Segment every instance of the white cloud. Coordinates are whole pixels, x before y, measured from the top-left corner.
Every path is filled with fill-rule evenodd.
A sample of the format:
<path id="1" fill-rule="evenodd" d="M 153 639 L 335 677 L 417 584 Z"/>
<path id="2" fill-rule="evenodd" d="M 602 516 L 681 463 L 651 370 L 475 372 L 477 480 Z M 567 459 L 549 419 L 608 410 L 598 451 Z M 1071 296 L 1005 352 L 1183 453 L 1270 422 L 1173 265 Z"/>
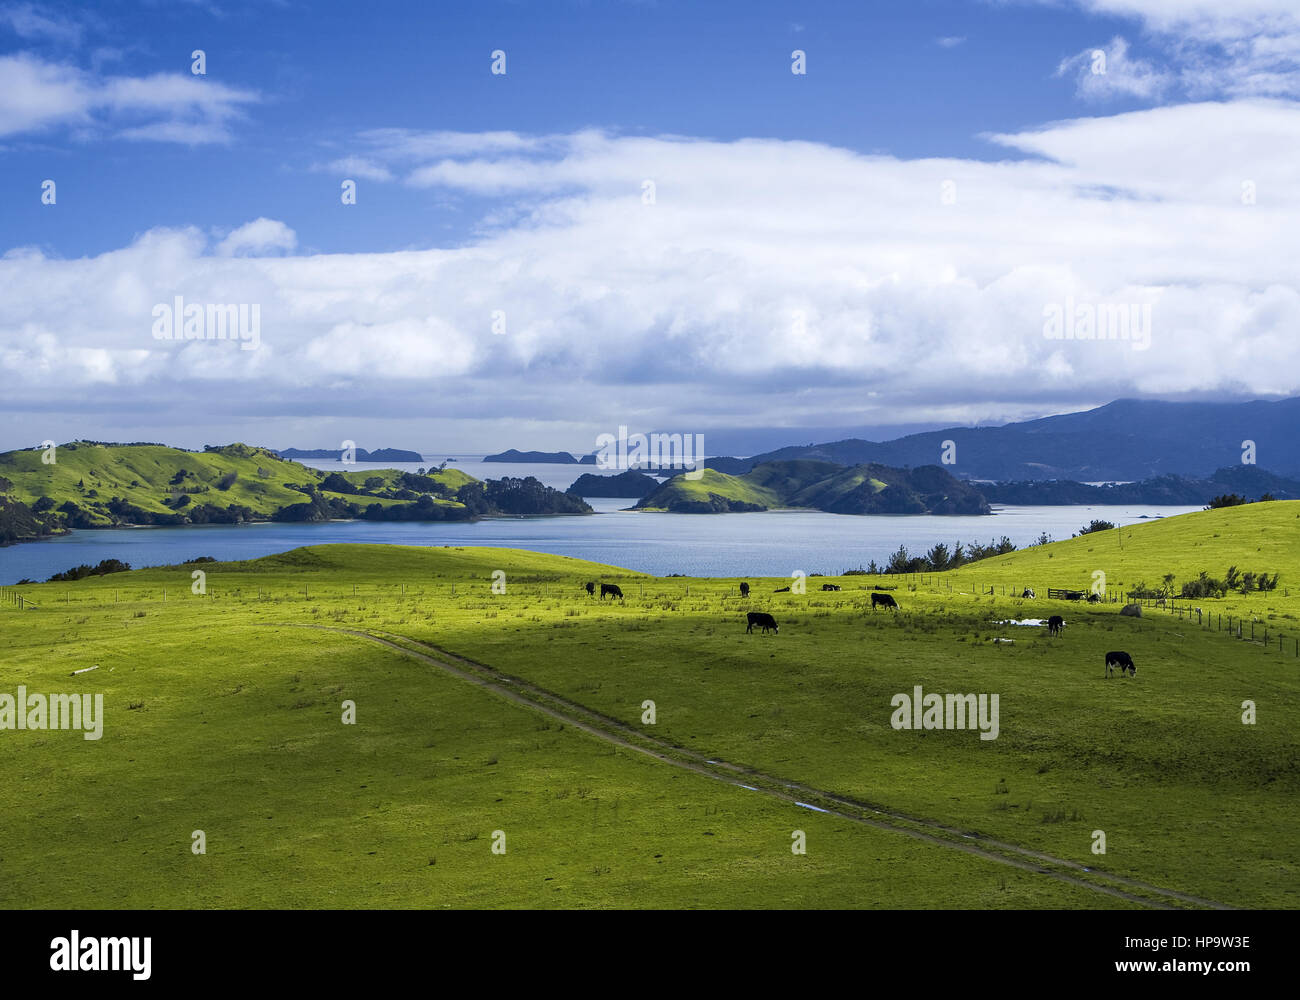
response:
<path id="1" fill-rule="evenodd" d="M 242 115 L 241 106 L 258 101 L 257 94 L 196 77 L 177 74 L 156 74 L 146 77 L 99 76 L 65 63 L 49 62 L 27 52 L 0 57 L 0 136 L 39 131 L 60 126 L 75 127 L 80 134 L 117 134 L 125 138 L 194 144 L 229 141 L 231 123 Z"/>
<path id="2" fill-rule="evenodd" d="M 82 33 L 81 25 L 69 19 L 63 18 L 31 3 L 0 4 L 0 26 L 6 26 L 21 38 L 32 41 L 47 40 L 74 46 L 80 44 Z"/>
<path id="3" fill-rule="evenodd" d="M 432 184 L 472 192 L 504 191 L 510 211 L 467 247 L 395 253 L 243 256 L 239 253 L 291 252 L 297 243 L 286 222 L 259 218 L 212 245 L 195 230 L 156 230 L 120 251 L 68 262 L 25 250 L 0 258 L 0 371 L 9 410 L 22 414 L 85 388 L 85 408 L 194 406 L 202 414 L 388 415 L 410 420 L 629 422 L 697 429 L 749 425 L 766 413 L 791 426 L 923 420 L 969 416 L 1151 393 L 1300 392 L 1300 300 L 1294 262 L 1300 255 L 1300 106 L 1282 101 L 1214 102 L 1069 121 L 991 139 L 1030 158 L 994 162 L 866 156 L 816 143 L 749 140 L 734 142 L 579 134 L 534 137 L 516 145 L 443 136 L 440 147 L 495 151 L 408 167 Z M 180 294 L 188 302 L 260 304 L 262 349 L 248 352 L 220 343 L 163 344 L 150 336 L 150 308 Z M 1044 308 L 1067 300 L 1098 304 L 1153 304 L 1150 349 L 1123 342 L 1051 341 L 1043 336 Z M 645 178 L 657 183 L 655 204 L 641 200 Z M 505 313 L 505 335 L 491 332 L 495 311 Z M 1253 183 L 1258 203 L 1242 203 L 1245 182 Z M 940 198 L 946 181 L 954 182 L 955 202 Z"/>
<path id="4" fill-rule="evenodd" d="M 358 156 L 349 156 L 332 161 L 327 164 L 314 166 L 314 170 L 332 172 L 346 178 L 359 178 L 380 181 L 389 181 L 393 179 L 393 174 L 387 167 L 373 160 Z"/>
<path id="5" fill-rule="evenodd" d="M 282 222 L 261 217 L 236 229 L 217 245 L 215 251 L 218 256 L 230 257 L 243 254 L 260 255 L 272 250 L 293 251 L 297 245 L 297 237 L 293 230 Z"/>
<path id="6" fill-rule="evenodd" d="M 965 36 L 943 36 L 935 39 L 935 43 L 941 47 L 946 48 L 953 48 L 962 44 L 967 40 Z"/>
<path id="7" fill-rule="evenodd" d="M 1209 97 L 1300 97 L 1300 5 L 1293 0 L 1072 0 L 1076 6 L 1096 14 L 1132 18 L 1163 51 L 1166 66 L 1136 68 L 1127 82 L 1139 90 L 1151 87 L 1157 78 L 1166 82 L 1170 93 L 1176 87 L 1181 96 L 1197 100 Z M 1099 96 L 1105 88 L 1099 83 L 1085 90 L 1085 96 Z M 1036 0 L 1047 5 L 1060 0 Z"/>
<path id="8" fill-rule="evenodd" d="M 1170 75 L 1154 68 L 1150 62 L 1128 56 L 1129 45 L 1123 37 L 1114 37 L 1107 47 L 1086 49 L 1059 64 L 1056 76 L 1072 76 L 1076 79 L 1077 92 L 1082 98 L 1099 101 L 1120 97 L 1133 97 L 1146 100 L 1156 100 L 1172 83 Z"/>

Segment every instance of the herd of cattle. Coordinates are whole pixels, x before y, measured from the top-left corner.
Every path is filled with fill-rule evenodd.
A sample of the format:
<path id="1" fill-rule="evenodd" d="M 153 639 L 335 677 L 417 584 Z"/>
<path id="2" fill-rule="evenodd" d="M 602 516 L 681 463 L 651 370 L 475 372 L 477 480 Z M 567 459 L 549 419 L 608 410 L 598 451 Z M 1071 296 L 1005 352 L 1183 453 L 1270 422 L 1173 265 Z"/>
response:
<path id="1" fill-rule="evenodd" d="M 1136 676 L 1136 667 L 1130 655 L 1124 651 L 1110 651 L 1105 654 L 1105 676 L 1110 678 L 1117 667 L 1121 675 Z M 752 633 L 756 625 L 764 635 L 770 630 L 775 634 L 779 634 L 778 624 L 772 614 L 764 612 L 748 612 L 746 633 Z M 872 591 L 871 604 L 873 612 L 880 607 L 897 611 L 899 606 L 891 594 Z M 1049 636 L 1059 636 L 1066 625 L 1061 615 L 1051 615 L 1047 622 Z M 600 599 L 607 597 L 624 599 L 623 593 L 617 585 L 600 583 Z M 742 598 L 748 598 L 751 590 L 749 583 L 741 582 L 738 589 Z M 585 584 L 585 590 L 589 596 L 594 596 L 597 584 L 593 581 Z M 831 584 L 823 584 L 821 590 L 826 591 L 840 591 L 842 587 Z M 1021 597 L 1032 599 L 1035 595 L 1033 589 L 1025 588 Z M 790 587 L 778 588 L 774 593 L 790 592 Z"/>

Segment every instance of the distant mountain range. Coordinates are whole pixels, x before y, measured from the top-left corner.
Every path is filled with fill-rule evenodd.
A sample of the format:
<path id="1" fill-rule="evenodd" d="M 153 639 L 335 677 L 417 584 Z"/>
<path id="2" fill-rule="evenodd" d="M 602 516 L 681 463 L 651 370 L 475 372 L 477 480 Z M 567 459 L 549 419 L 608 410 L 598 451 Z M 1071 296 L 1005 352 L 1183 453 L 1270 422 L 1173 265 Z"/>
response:
<path id="1" fill-rule="evenodd" d="M 384 448 L 371 452 L 359 447 L 355 451 L 355 462 L 387 462 L 420 463 L 425 460 L 419 452 L 389 448 Z M 330 459 L 341 462 L 342 449 L 318 449 L 304 450 L 292 448 L 278 450 L 277 454 L 291 461 L 298 461 L 304 459 Z"/>
<path id="2" fill-rule="evenodd" d="M 1300 476 L 1300 397 L 1273 402 L 1209 403 L 1119 400 L 1091 410 L 992 427 L 959 427 L 914 434 L 881 443 L 857 439 L 802 446 L 791 446 L 745 458 L 709 458 L 707 467 L 738 476 L 765 462 L 795 460 L 827 461 L 849 466 L 875 462 L 900 468 L 940 464 L 958 478 L 992 481 L 1069 479 L 1084 482 L 1136 481 L 1171 474 L 1203 479 L 1219 468 L 1250 461 L 1283 476 Z"/>
<path id="3" fill-rule="evenodd" d="M 1205 478 L 1166 475 L 1131 483 L 1096 486 L 1066 480 L 1044 481 L 1026 481 L 992 484 L 971 484 L 992 503 L 1007 505 L 1069 505 L 1166 504 L 1188 506 L 1207 504 L 1216 497 L 1234 494 L 1254 500 L 1268 494 L 1279 500 L 1300 499 L 1300 480 L 1282 477 L 1247 464 L 1222 468 Z"/>

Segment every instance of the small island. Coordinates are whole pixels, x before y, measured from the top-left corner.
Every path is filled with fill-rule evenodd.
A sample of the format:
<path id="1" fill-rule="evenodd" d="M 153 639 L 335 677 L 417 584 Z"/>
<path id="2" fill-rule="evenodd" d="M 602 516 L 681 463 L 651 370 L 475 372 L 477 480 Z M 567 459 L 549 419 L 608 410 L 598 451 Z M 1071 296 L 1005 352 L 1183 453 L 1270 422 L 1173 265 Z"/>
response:
<path id="1" fill-rule="evenodd" d="M 488 463 L 545 464 L 579 464 L 578 460 L 572 454 L 565 452 L 520 451 L 512 448 L 501 453 L 484 456 L 483 462 Z"/>
<path id="2" fill-rule="evenodd" d="M 363 448 L 356 448 L 354 457 L 357 463 L 381 463 L 385 462 L 418 463 L 425 461 L 420 453 L 403 449 L 385 448 L 370 452 Z M 290 448 L 280 450 L 276 453 L 287 459 L 296 461 L 304 459 L 329 460 L 342 461 L 343 449 L 316 449 L 306 450 Z"/>
<path id="3" fill-rule="evenodd" d="M 660 487 L 659 481 L 643 473 L 632 470 L 613 476 L 604 476 L 586 473 L 579 477 L 565 492 L 571 495 L 583 497 L 614 498 L 631 498 L 642 499 Z"/>

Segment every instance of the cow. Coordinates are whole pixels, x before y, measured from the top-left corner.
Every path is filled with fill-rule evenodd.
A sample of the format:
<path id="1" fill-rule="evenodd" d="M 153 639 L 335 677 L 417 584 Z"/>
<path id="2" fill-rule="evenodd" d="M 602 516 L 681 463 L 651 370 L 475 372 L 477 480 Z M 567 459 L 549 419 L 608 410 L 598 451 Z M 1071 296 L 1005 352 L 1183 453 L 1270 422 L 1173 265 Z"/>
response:
<path id="1" fill-rule="evenodd" d="M 1022 594 L 1022 598 L 1034 599 L 1036 596 L 1034 590 L 1030 588 L 1025 588 Z"/>
<path id="2" fill-rule="evenodd" d="M 840 591 L 840 586 L 827 583 L 822 585 L 821 590 L 824 591 Z"/>
<path id="3" fill-rule="evenodd" d="M 595 582 L 587 582 L 585 585 L 585 590 L 589 596 L 593 596 L 595 589 Z"/>
<path id="4" fill-rule="evenodd" d="M 761 626 L 762 631 L 765 635 L 769 628 L 775 633 L 779 635 L 779 630 L 776 622 L 772 615 L 768 613 L 756 612 L 749 612 L 747 615 L 747 627 L 746 632 L 751 634 L 755 625 Z"/>
<path id="5" fill-rule="evenodd" d="M 1059 635 L 1065 624 L 1061 615 L 1053 615 L 1048 620 L 1048 635 Z"/>
<path id="6" fill-rule="evenodd" d="M 1112 651 L 1105 654 L 1105 663 L 1106 677 L 1110 677 L 1114 668 L 1118 667 L 1122 676 L 1127 671 L 1130 677 L 1136 677 L 1136 667 L 1130 655 L 1123 651 Z"/>
<path id="7" fill-rule="evenodd" d="M 774 593 L 786 593 L 790 592 L 791 588 L 789 587 L 785 587 L 774 590 Z"/>
<path id="8" fill-rule="evenodd" d="M 606 595 L 620 599 L 625 598 L 619 586 L 611 584 L 601 583 L 600 599 L 603 600 Z"/>
<path id="9" fill-rule="evenodd" d="M 739 587 L 742 598 L 748 598 L 750 590 L 750 585 L 746 582 L 741 582 Z"/>
<path id="10" fill-rule="evenodd" d="M 1098 593 L 1092 592 L 1087 598 L 1088 603 L 1100 603 L 1102 599 Z"/>
<path id="11" fill-rule="evenodd" d="M 886 608 L 899 609 L 897 603 L 892 595 L 874 592 L 871 595 L 873 613 L 879 605 Z"/>

